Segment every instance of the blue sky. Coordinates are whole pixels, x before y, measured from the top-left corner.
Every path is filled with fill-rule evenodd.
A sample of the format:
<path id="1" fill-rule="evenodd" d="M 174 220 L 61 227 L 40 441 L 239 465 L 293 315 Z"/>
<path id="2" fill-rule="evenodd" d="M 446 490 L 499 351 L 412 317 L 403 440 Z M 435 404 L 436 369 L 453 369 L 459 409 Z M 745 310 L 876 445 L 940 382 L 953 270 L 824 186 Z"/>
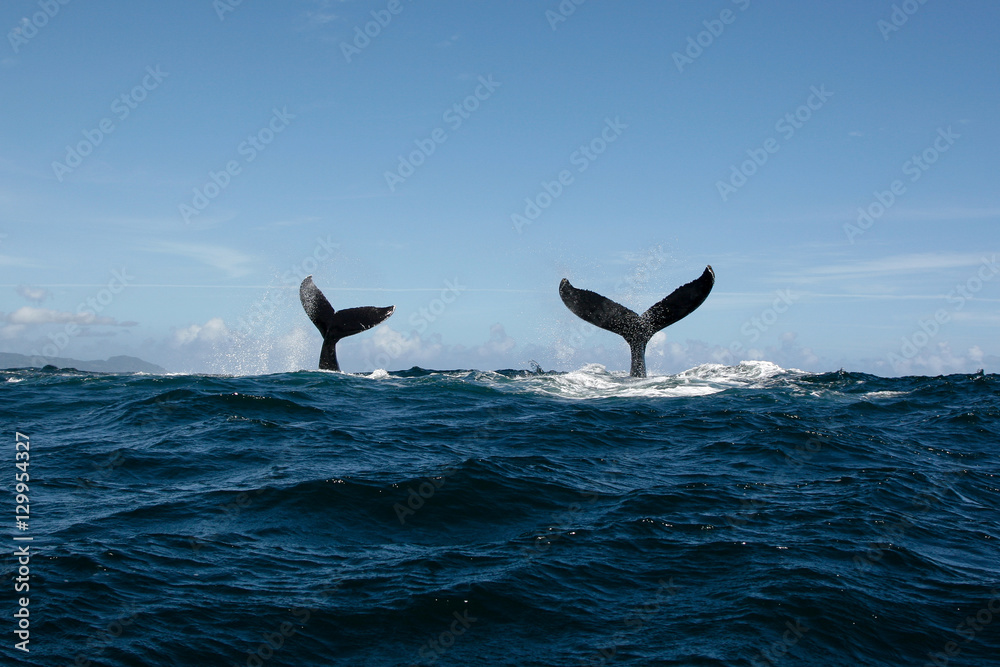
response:
<path id="1" fill-rule="evenodd" d="M 410 368 L 524 368 L 534 359 L 547 369 L 569 370 L 594 361 L 617 371 L 629 367 L 625 342 L 574 318 L 557 297 L 561 277 L 642 310 L 713 265 L 716 289 L 700 309 L 655 338 L 646 357 L 651 372 L 676 372 L 699 364 L 760 359 L 807 370 L 858 370 L 890 375 L 1000 370 L 997 150 L 1000 145 L 1000 5 L 984 1 L 707 2 L 316 0 L 191 2 L 10 0 L 0 7 L 0 87 L 4 99 L 0 138 L 0 351 L 91 359 L 129 353 L 178 371 L 253 373 L 316 367 L 321 339 L 298 305 L 297 283 L 309 272 L 336 308 L 394 304 L 398 310 L 384 325 L 339 344 L 341 366 L 351 371 Z"/>

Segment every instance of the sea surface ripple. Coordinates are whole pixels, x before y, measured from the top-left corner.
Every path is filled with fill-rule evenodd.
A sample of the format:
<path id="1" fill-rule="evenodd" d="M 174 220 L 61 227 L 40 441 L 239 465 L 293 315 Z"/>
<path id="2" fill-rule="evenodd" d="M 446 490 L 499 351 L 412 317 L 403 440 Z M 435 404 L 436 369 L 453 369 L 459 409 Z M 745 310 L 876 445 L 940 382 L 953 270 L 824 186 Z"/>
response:
<path id="1" fill-rule="evenodd" d="M 2 562 L 8 603 L 3 626 L 5 665 L 372 665 L 1000 665 L 1000 375 L 886 378 L 850 372 L 810 374 L 757 361 L 736 366 L 703 365 L 676 375 L 635 379 L 591 365 L 569 373 L 410 370 L 357 375 L 313 371 L 249 377 L 102 374 L 47 370 L 0 370 L 3 431 L 9 444 L 0 460 L 9 536 Z M 30 529 L 20 534 L 14 522 L 15 431 L 30 437 Z M 30 592 L 16 594 L 15 536 L 31 536 Z M 30 596 L 30 654 L 15 649 L 16 599 Z"/>

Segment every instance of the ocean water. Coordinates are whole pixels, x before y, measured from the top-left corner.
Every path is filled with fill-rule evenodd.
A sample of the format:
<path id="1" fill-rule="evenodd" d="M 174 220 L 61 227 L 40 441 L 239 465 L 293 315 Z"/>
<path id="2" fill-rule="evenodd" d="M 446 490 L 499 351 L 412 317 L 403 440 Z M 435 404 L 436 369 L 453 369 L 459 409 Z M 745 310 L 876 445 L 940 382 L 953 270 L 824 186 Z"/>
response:
<path id="1" fill-rule="evenodd" d="M 4 530 L 3 665 L 407 666 L 412 665 L 1000 665 L 1000 378 L 996 375 L 890 378 L 846 372 L 809 374 L 757 361 L 735 366 L 704 365 L 676 375 L 634 380 L 593 365 L 568 373 L 421 370 L 355 375 L 314 371 L 249 377 L 122 375 L 40 370 L 0 372 Z M 26 471 L 30 518 L 17 527 L 15 475 Z M 15 633 L 27 612 L 27 644 Z"/>

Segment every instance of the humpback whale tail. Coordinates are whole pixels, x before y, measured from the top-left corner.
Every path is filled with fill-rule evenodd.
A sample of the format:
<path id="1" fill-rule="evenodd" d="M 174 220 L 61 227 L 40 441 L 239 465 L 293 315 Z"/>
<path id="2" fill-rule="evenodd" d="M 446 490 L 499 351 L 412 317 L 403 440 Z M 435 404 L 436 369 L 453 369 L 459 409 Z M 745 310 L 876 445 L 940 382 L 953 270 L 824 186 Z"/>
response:
<path id="1" fill-rule="evenodd" d="M 336 355 L 336 343 L 343 338 L 356 334 L 376 326 L 392 315 L 395 307 L 376 307 L 370 306 L 351 308 L 335 311 L 324 295 L 314 284 L 311 276 L 307 276 L 300 285 L 300 300 L 307 315 L 323 336 L 323 343 L 319 364 L 319 369 L 340 371 Z"/>
<path id="2" fill-rule="evenodd" d="M 655 333 L 687 316 L 702 304 L 712 289 L 715 279 L 713 269 L 709 265 L 699 278 L 678 288 L 640 315 L 628 308 L 594 292 L 573 287 L 565 277 L 559 285 L 559 293 L 565 305 L 575 314 L 589 323 L 622 336 L 629 345 L 631 352 L 631 363 L 630 376 L 635 377 L 646 377 L 645 356 L 646 344 Z"/>

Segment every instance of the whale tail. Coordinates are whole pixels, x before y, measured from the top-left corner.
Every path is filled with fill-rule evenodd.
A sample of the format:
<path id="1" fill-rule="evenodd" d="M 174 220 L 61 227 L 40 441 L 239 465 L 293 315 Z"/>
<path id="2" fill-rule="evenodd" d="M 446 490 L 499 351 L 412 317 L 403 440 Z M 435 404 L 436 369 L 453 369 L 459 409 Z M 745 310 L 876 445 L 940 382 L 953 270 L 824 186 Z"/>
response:
<path id="1" fill-rule="evenodd" d="M 312 276 L 307 276 L 300 285 L 300 300 L 307 315 L 323 336 L 323 343 L 319 364 L 319 369 L 340 371 L 336 355 L 336 343 L 341 339 L 370 329 L 387 319 L 394 311 L 395 306 L 383 307 L 368 306 L 344 309 L 336 311 L 312 280 Z"/>
<path id="2" fill-rule="evenodd" d="M 564 277 L 559 286 L 559 293 L 565 305 L 575 314 L 589 323 L 622 336 L 629 345 L 631 352 L 631 363 L 630 376 L 635 377 L 646 377 L 644 356 L 647 343 L 655 333 L 687 316 L 703 303 L 713 288 L 715 278 L 713 269 L 709 265 L 699 278 L 678 288 L 640 315 L 624 306 L 592 291 L 575 288 Z"/>

